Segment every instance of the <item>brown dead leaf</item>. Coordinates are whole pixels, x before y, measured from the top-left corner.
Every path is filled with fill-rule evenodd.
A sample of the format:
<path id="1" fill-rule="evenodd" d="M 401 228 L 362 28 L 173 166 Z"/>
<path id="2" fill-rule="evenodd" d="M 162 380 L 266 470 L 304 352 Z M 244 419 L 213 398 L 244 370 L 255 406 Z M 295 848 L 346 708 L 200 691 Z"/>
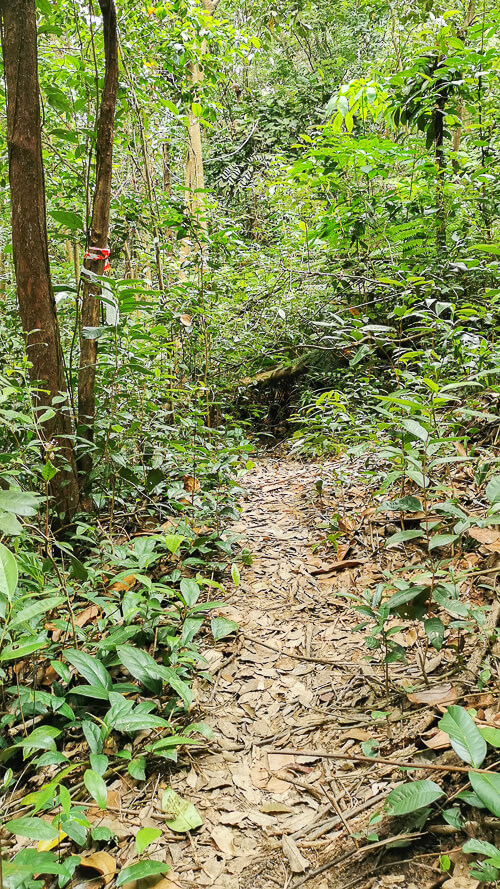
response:
<path id="1" fill-rule="evenodd" d="M 449 737 L 447 733 L 441 730 L 436 730 L 436 732 L 429 737 L 422 737 L 423 742 L 428 748 L 433 749 L 447 749 L 450 745 L 450 741 Z"/>
<path id="2" fill-rule="evenodd" d="M 180 315 L 179 319 L 181 323 L 184 327 L 190 327 L 192 323 L 192 316 L 187 313 L 184 313 Z"/>
<path id="3" fill-rule="evenodd" d="M 373 738 L 373 734 L 366 730 L 358 728 L 353 728 L 348 730 L 341 735 L 339 739 L 341 741 L 353 739 L 352 740 L 364 741 Z"/>
<path id="4" fill-rule="evenodd" d="M 282 849 L 289 863 L 292 873 L 304 873 L 309 866 L 310 862 L 300 852 L 296 844 L 291 837 L 283 836 L 282 843 Z"/>
<path id="5" fill-rule="evenodd" d="M 104 851 L 100 851 L 95 853 L 85 856 L 80 859 L 80 866 L 86 868 L 90 868 L 98 872 L 103 878 L 106 885 L 113 879 L 117 867 L 115 859 L 111 855 Z"/>
<path id="6" fill-rule="evenodd" d="M 132 574 L 125 577 L 109 585 L 109 589 L 114 592 L 126 592 L 134 586 L 136 582 L 136 576 Z"/>
<path id="7" fill-rule="evenodd" d="M 91 605 L 87 607 L 75 617 L 75 625 L 82 628 L 88 623 L 100 614 L 101 609 L 96 605 Z"/>
<path id="8" fill-rule="evenodd" d="M 237 852 L 234 846 L 233 837 L 233 833 L 229 828 L 222 825 L 217 825 L 211 833 L 211 838 L 219 850 L 225 855 L 229 857 L 234 857 L 237 853 Z"/>
<path id="9" fill-rule="evenodd" d="M 418 704 L 427 704 L 431 706 L 444 703 L 451 704 L 455 702 L 458 698 L 458 690 L 450 683 L 433 686 L 435 687 L 427 689 L 414 693 L 408 693 L 407 697 L 410 702 Z"/>
<path id="10" fill-rule="evenodd" d="M 358 567 L 366 563 L 366 559 L 350 559 L 348 560 L 337 560 L 336 562 L 328 563 L 323 567 L 311 570 L 309 572 L 312 576 L 325 575 L 344 569 Z"/>
<path id="11" fill-rule="evenodd" d="M 351 542 L 344 544 L 339 544 L 337 550 L 337 561 L 343 561 L 347 555 L 351 548 L 352 544 Z"/>
<path id="12" fill-rule="evenodd" d="M 183 481 L 184 490 L 189 493 L 194 493 L 200 491 L 200 483 L 197 479 L 189 475 L 185 475 L 181 477 Z"/>

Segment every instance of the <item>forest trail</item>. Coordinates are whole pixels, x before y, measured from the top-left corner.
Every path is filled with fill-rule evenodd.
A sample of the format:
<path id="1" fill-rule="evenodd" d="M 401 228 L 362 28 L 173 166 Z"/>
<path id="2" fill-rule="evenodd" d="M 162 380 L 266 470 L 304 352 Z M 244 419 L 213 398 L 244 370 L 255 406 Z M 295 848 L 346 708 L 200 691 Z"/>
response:
<path id="1" fill-rule="evenodd" d="M 312 889 L 413 885 L 388 876 L 387 863 L 380 870 L 380 879 L 363 878 L 355 841 L 347 835 L 366 828 L 368 818 L 380 808 L 385 794 L 401 776 L 392 766 L 339 761 L 281 753 L 280 749 L 324 749 L 361 754 L 361 742 L 378 738 L 382 757 L 394 748 L 405 758 L 415 751 L 407 741 L 424 727 L 418 714 L 411 726 L 400 718 L 388 729 L 384 719 L 374 721 L 371 714 L 383 697 L 382 669 L 367 663 L 362 634 L 354 629 L 359 619 L 339 592 L 363 588 L 378 569 L 366 552 L 373 546 L 373 532 L 357 533 L 343 571 L 338 569 L 338 555 L 330 545 L 328 559 L 314 554 L 314 548 L 324 534 L 325 515 L 336 511 L 333 496 L 327 509 L 315 485 L 321 478 L 332 496 L 332 481 L 347 459 L 341 457 L 333 463 L 309 464 L 269 459 L 261 460 L 245 479 L 246 496 L 240 521 L 233 528 L 254 556 L 251 568 L 244 569 L 240 585 L 232 592 L 225 614 L 241 626 L 237 642 L 207 652 L 215 685 L 198 687 L 196 696 L 204 719 L 214 730 L 215 739 L 210 753 L 192 758 L 192 767 L 172 777 L 172 787 L 196 805 L 205 822 L 188 847 L 184 838 L 170 845 L 174 878 L 183 887 L 212 887 L 216 889 L 291 889 L 303 885 Z M 350 505 L 360 509 L 367 484 L 356 488 L 356 473 L 351 461 Z M 347 854 L 346 869 L 334 867 L 316 875 L 314 871 Z M 428 865 L 417 885 L 431 886 L 433 871 Z M 353 529 L 353 520 L 345 515 L 344 530 Z M 406 674 L 414 672 L 413 666 L 405 665 Z M 399 853 L 393 861 L 408 857 Z"/>

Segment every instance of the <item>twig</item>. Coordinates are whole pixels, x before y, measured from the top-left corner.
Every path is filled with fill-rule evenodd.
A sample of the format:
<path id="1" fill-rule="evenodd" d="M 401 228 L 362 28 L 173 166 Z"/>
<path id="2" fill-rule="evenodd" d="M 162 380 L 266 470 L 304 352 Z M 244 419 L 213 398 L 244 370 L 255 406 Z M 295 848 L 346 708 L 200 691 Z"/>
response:
<path id="1" fill-rule="evenodd" d="M 296 841 L 312 833 L 311 839 L 315 839 L 323 835 L 339 825 L 341 823 L 341 819 L 338 815 L 334 817 L 329 818 L 302 829 L 291 835 L 293 839 Z M 380 793 L 370 798 L 363 803 L 352 807 L 348 809 L 344 812 L 344 817 L 351 819 L 385 799 L 386 793 Z"/>
<path id="2" fill-rule="evenodd" d="M 422 833 L 418 832 L 410 834 L 396 835 L 360 848 L 327 862 L 309 873 L 297 882 L 292 885 L 289 889 L 297 889 L 316 876 L 336 865 L 344 862 L 356 856 L 368 853 L 378 848 L 382 848 L 388 845 L 418 838 L 422 836 Z"/>
<path id="3" fill-rule="evenodd" d="M 298 660 L 325 665 L 338 666 L 357 666 L 353 661 L 334 661 L 330 659 L 323 659 L 311 657 L 304 655 L 295 654 L 284 649 L 279 648 L 250 635 L 247 633 L 242 631 L 242 635 L 248 640 L 278 653 L 283 656 Z"/>
<path id="4" fill-rule="evenodd" d="M 380 757 L 374 757 L 336 752 L 307 749 L 290 749 L 286 748 L 277 750 L 268 750 L 267 753 L 273 753 L 287 755 L 315 757 L 353 761 L 373 764 L 377 763 L 389 765 L 399 768 L 408 768 L 447 772 L 468 774 L 472 772 L 483 774 L 491 774 L 491 769 L 500 765 L 500 762 L 496 762 L 488 769 L 480 769 L 472 767 L 466 767 L 443 765 L 439 765 L 434 763 L 408 762 Z"/>

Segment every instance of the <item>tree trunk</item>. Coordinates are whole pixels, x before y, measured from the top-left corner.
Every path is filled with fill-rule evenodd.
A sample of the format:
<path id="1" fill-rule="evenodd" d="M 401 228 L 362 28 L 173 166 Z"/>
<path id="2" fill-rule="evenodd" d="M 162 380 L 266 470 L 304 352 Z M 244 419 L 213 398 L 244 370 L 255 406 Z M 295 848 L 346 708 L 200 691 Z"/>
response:
<path id="1" fill-rule="evenodd" d="M 206 231 L 207 222 L 203 212 L 204 202 L 202 192 L 205 188 L 201 128 L 199 119 L 190 109 L 188 116 L 189 120 L 188 131 L 188 142 L 185 169 L 185 201 L 190 213 L 195 219 L 196 224 Z M 197 62 L 190 62 L 189 69 L 193 100 L 197 100 L 197 87 L 203 83 L 204 74 Z M 189 257 L 192 251 L 192 247 L 189 239 L 184 239 L 181 245 L 181 262 Z M 216 10 L 219 0 L 202 0 L 202 4 L 205 10 L 212 15 Z M 201 46 L 201 55 L 206 52 L 206 40 L 203 40 Z"/>
<path id="2" fill-rule="evenodd" d="M 109 233 L 109 222 L 111 193 L 114 121 L 118 84 L 118 42 L 115 0 L 99 0 L 103 21 L 105 60 L 105 77 L 100 106 L 96 145 L 96 179 L 92 212 L 89 249 L 84 264 L 86 271 L 102 276 L 105 268 L 105 257 L 101 252 L 106 249 Z M 78 466 L 82 475 L 81 482 L 82 488 L 87 484 L 93 464 L 93 448 L 95 415 L 96 411 L 95 384 L 98 343 L 97 339 L 88 339 L 83 328 L 95 328 L 99 326 L 101 285 L 94 285 L 87 274 L 83 288 L 80 342 L 80 362 L 78 384 L 78 430 L 80 438 L 84 440 L 83 449 L 78 461 Z"/>
<path id="3" fill-rule="evenodd" d="M 30 362 L 30 380 L 38 387 L 32 397 L 37 414 L 49 407 L 52 415 L 38 427 L 47 457 L 58 471 L 49 482 L 49 491 L 58 514 L 58 522 L 63 523 L 71 518 L 78 504 L 78 489 L 72 439 L 72 426 L 68 403 L 57 401 L 58 397 L 67 395 L 59 328 L 51 280 L 48 250 L 37 58 L 37 33 L 35 0 L 0 0 L 0 14 L 2 22 L 2 45 L 7 97 L 7 138 L 12 211 L 12 232 L 13 254 L 21 321 L 26 340 L 27 355 Z"/>

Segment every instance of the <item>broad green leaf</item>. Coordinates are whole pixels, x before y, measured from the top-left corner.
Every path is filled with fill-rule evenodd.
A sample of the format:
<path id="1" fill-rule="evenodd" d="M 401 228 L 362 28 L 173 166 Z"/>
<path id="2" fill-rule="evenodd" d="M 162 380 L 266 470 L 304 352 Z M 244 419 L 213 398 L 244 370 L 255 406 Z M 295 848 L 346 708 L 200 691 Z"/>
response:
<path id="1" fill-rule="evenodd" d="M 434 648 L 439 651 L 442 647 L 444 638 L 444 625 L 439 618 L 431 618 L 424 620 L 424 629 L 429 641 Z"/>
<path id="2" fill-rule="evenodd" d="M 233 633 L 238 631 L 238 624 L 235 622 L 222 617 L 214 617 L 211 621 L 211 626 L 212 634 L 215 640 L 218 641 Z"/>
<path id="3" fill-rule="evenodd" d="M 486 755 L 487 749 L 486 743 L 469 713 L 464 708 L 457 705 L 450 705 L 438 724 L 440 729 L 449 735 L 451 746 L 462 760 L 476 767 L 480 767 Z"/>
<path id="4" fill-rule="evenodd" d="M 45 635 L 43 638 L 37 637 L 34 641 L 32 637 L 24 636 L 14 644 L 9 646 L 5 646 L 0 652 L 0 662 L 3 662 L 26 657 L 36 651 L 40 651 L 49 644 Z"/>
<path id="5" fill-rule="evenodd" d="M 87 697 L 95 698 L 99 700 L 109 700 L 109 690 L 100 685 L 77 685 L 67 691 L 66 694 L 80 694 Z"/>
<path id="6" fill-rule="evenodd" d="M 193 804 L 183 799 L 170 788 L 167 788 L 164 792 L 162 798 L 162 810 L 167 813 L 166 824 L 172 831 L 182 833 L 198 828 L 203 824 L 203 820 Z"/>
<path id="7" fill-rule="evenodd" d="M 422 510 L 422 504 L 420 500 L 412 495 L 409 495 L 402 498 L 399 498 L 393 501 L 385 501 L 377 507 L 377 512 L 386 511 L 418 512 Z"/>
<path id="8" fill-rule="evenodd" d="M 128 764 L 127 769 L 130 776 L 136 780 L 144 781 L 146 777 L 146 773 L 145 768 L 146 764 L 146 760 L 144 756 L 140 756 L 135 759 L 131 760 Z"/>
<path id="9" fill-rule="evenodd" d="M 181 535 L 166 534 L 164 539 L 167 549 L 174 555 L 178 550 L 185 538 Z"/>
<path id="10" fill-rule="evenodd" d="M 446 546 L 459 540 L 460 536 L 456 534 L 436 534 L 431 537 L 429 543 L 429 552 L 436 548 Z"/>
<path id="11" fill-rule="evenodd" d="M 101 754 L 91 753 L 90 757 L 90 761 L 91 769 L 95 771 L 98 775 L 103 776 L 108 766 L 108 758 L 105 754 Z"/>
<path id="12" fill-rule="evenodd" d="M 429 437 L 429 433 L 427 429 L 420 423 L 413 419 L 409 418 L 402 418 L 401 421 L 402 426 L 412 435 L 420 440 L 424 443 L 426 443 Z"/>
<path id="13" fill-rule="evenodd" d="M 498 773 L 484 774 L 470 771 L 468 776 L 473 789 L 489 811 L 493 813 L 496 817 L 500 817 L 500 776 Z"/>
<path id="14" fill-rule="evenodd" d="M 386 809 L 390 815 L 406 815 L 431 804 L 440 797 L 444 795 L 444 791 L 434 782 L 430 780 L 421 780 L 408 783 L 396 788 L 390 792 L 386 800 Z"/>
<path id="15" fill-rule="evenodd" d="M 16 742 L 15 746 L 27 749 L 56 750 L 55 739 L 61 734 L 61 730 L 51 726 L 41 726 L 36 728 L 26 737 Z"/>
<path id="16" fill-rule="evenodd" d="M 53 825 L 39 817 L 24 816 L 7 822 L 4 826 L 5 828 L 16 835 L 39 841 L 56 839 L 59 835 L 57 830 Z"/>
<path id="17" fill-rule="evenodd" d="M 495 748 L 500 748 L 500 730 L 490 726 L 485 726 L 479 728 L 480 733 L 488 744 Z"/>
<path id="18" fill-rule="evenodd" d="M 118 731 L 127 732 L 133 732 L 156 728 L 162 728 L 170 727 L 170 723 L 163 718 L 154 714 L 150 714 L 139 712 L 130 712 L 122 715 L 113 720 L 112 727 Z"/>
<path id="19" fill-rule="evenodd" d="M 116 880 L 116 886 L 118 887 L 128 882 L 137 881 L 149 876 L 167 873 L 170 869 L 169 866 L 161 862 L 149 860 L 144 860 L 122 869 Z"/>
<path id="20" fill-rule="evenodd" d="M 140 856 L 145 849 L 159 838 L 162 834 L 162 830 L 158 828 L 141 828 L 138 832 L 135 839 L 137 854 Z"/>
<path id="21" fill-rule="evenodd" d="M 84 231 L 84 223 L 81 216 L 73 211 L 55 210 L 50 213 L 50 215 L 54 220 L 72 231 Z"/>
<path id="22" fill-rule="evenodd" d="M 101 809 L 105 810 L 107 805 L 107 788 L 102 776 L 92 769 L 87 769 L 84 774 L 84 783 L 88 791 L 92 797 L 97 803 Z"/>
<path id="23" fill-rule="evenodd" d="M 236 586 L 239 586 L 240 580 L 240 573 L 238 567 L 235 563 L 233 563 L 231 569 L 231 574 L 233 582 Z"/>
<path id="24" fill-rule="evenodd" d="M 424 532 L 421 530 L 408 530 L 394 533 L 391 537 L 388 538 L 385 545 L 385 550 L 400 543 L 424 537 Z"/>
<path id="25" fill-rule="evenodd" d="M 41 500 L 40 496 L 29 493 L 16 488 L 10 488 L 6 490 L 0 490 L 0 510 L 20 516 L 29 517 L 37 514 Z"/>
<path id="26" fill-rule="evenodd" d="M 9 625 L 11 628 L 27 622 L 53 609 L 64 602 L 66 598 L 59 596 L 54 596 L 33 603 L 16 612 Z"/>
<path id="27" fill-rule="evenodd" d="M 198 583 L 192 579 L 186 578 L 182 578 L 180 585 L 180 591 L 188 607 L 191 607 L 195 605 L 201 592 Z"/>
<path id="28" fill-rule="evenodd" d="M 0 512 L 0 533 L 9 536 L 18 536 L 23 532 L 23 527 L 14 514 L 4 512 Z"/>
<path id="29" fill-rule="evenodd" d="M 133 646 L 125 645 L 117 647 L 117 652 L 124 667 L 150 691 L 154 694 L 158 694 L 161 687 L 160 667 L 151 655 L 147 652 Z"/>
<path id="30" fill-rule="evenodd" d="M 483 840 L 472 838 L 466 842 L 462 848 L 462 851 L 467 854 L 479 854 L 487 856 L 489 858 L 500 856 L 500 850 L 490 843 Z"/>
<path id="31" fill-rule="evenodd" d="M 72 649 L 65 652 L 65 657 L 78 671 L 87 681 L 91 685 L 96 685 L 108 690 L 112 688 L 112 680 L 110 675 L 101 662 L 87 653 Z"/>
<path id="32" fill-rule="evenodd" d="M 0 594 L 4 595 L 9 601 L 11 601 L 17 586 L 18 578 L 18 571 L 16 558 L 13 554 L 7 547 L 0 543 Z"/>
<path id="33" fill-rule="evenodd" d="M 498 503 L 500 500 L 500 476 L 495 476 L 491 478 L 486 487 L 486 496 L 492 505 Z"/>

